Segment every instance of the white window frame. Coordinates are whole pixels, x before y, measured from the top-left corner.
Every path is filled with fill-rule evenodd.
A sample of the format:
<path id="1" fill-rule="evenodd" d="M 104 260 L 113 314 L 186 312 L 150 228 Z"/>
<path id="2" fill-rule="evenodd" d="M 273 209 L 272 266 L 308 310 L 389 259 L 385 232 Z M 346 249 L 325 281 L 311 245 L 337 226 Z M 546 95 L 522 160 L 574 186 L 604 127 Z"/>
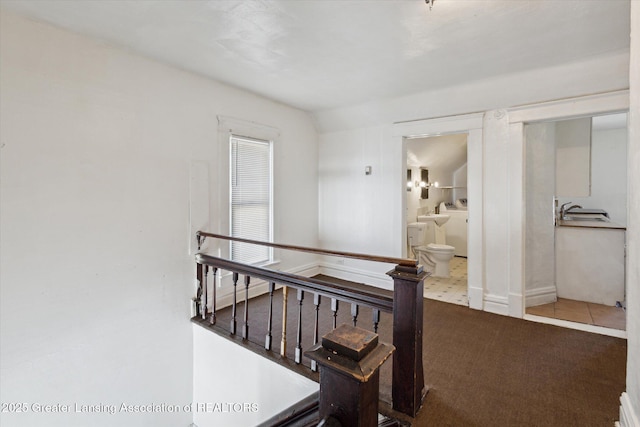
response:
<path id="1" fill-rule="evenodd" d="M 231 157 L 230 148 L 230 136 L 234 135 L 256 140 L 271 141 L 271 172 L 272 178 L 271 205 L 272 209 L 271 216 L 271 236 L 275 241 L 278 232 L 277 217 L 275 180 L 280 132 L 277 128 L 241 119 L 217 115 L 218 125 L 217 152 L 210 153 L 217 159 L 217 167 L 214 175 L 218 195 L 211 200 L 212 212 L 218 212 L 211 219 L 211 228 L 219 234 L 230 235 L 231 226 L 230 185 L 230 161 Z M 210 242 L 209 253 L 214 253 L 223 258 L 231 259 L 231 246 L 227 240 L 215 239 Z M 257 264 L 262 266 L 279 264 L 277 248 L 271 255 L 271 263 Z M 229 279 L 225 277 L 232 274 L 224 272 L 221 286 L 226 286 L 230 284 Z"/>
<path id="2" fill-rule="evenodd" d="M 229 208 L 229 235 L 233 237 L 240 237 L 255 240 L 259 240 L 273 242 L 273 175 L 273 141 L 269 140 L 255 138 L 237 134 L 232 132 L 229 136 Z M 232 148 L 234 141 L 246 143 L 266 146 L 268 153 L 267 166 L 268 172 L 267 182 L 268 187 L 267 212 L 268 219 L 267 230 L 261 230 L 267 232 L 267 239 L 261 239 L 253 236 L 243 235 L 238 236 L 234 234 L 234 201 L 234 189 L 239 176 L 235 176 L 237 162 L 234 162 Z M 244 259 L 242 256 L 238 257 L 234 257 L 234 246 L 239 245 L 241 247 L 248 244 L 238 242 L 230 241 L 229 246 L 230 259 L 236 261 L 259 265 L 272 264 L 274 257 L 273 248 L 262 246 L 257 247 L 257 249 L 265 249 L 266 258 L 252 261 Z"/>

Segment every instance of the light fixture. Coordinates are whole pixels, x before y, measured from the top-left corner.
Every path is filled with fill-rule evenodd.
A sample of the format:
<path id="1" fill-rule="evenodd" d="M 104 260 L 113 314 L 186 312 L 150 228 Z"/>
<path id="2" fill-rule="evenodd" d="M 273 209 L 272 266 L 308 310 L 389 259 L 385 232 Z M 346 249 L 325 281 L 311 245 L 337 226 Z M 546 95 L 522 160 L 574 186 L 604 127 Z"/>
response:
<path id="1" fill-rule="evenodd" d="M 423 190 L 427 190 L 432 187 L 439 188 L 439 182 L 429 182 L 428 177 L 428 170 L 422 166 L 420 169 L 420 175 L 421 180 L 412 180 L 412 170 L 407 168 L 407 173 L 406 190 L 410 191 L 414 188 L 419 188 Z M 428 193 L 425 193 L 425 197 L 426 199 Z"/>
<path id="2" fill-rule="evenodd" d="M 419 181 L 414 181 L 416 182 L 412 185 L 415 187 L 418 188 L 428 188 L 433 187 L 437 188 L 439 187 L 439 183 L 437 181 L 432 183 L 431 182 Z M 408 186 L 411 186 L 411 184 L 412 183 L 408 182 Z"/>

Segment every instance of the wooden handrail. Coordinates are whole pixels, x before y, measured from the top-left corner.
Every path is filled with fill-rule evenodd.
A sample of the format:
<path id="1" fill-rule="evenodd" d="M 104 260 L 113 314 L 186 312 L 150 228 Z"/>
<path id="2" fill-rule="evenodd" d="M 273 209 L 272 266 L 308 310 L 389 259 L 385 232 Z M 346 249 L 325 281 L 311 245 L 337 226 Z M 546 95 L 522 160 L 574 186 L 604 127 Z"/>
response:
<path id="1" fill-rule="evenodd" d="M 235 237 L 211 233 L 202 231 L 198 231 L 196 235 L 198 242 L 198 248 L 199 250 L 204 238 L 209 237 L 239 242 L 260 245 L 280 249 L 300 251 L 322 255 L 336 256 L 355 259 L 378 262 L 402 265 L 402 266 L 417 267 L 417 260 L 408 258 L 401 258 L 381 256 L 365 254 L 346 252 L 315 248 L 291 245 L 280 244 L 261 241 Z"/>
<path id="2" fill-rule="evenodd" d="M 391 312 L 393 316 L 393 344 L 397 350 L 393 358 L 392 379 L 392 393 L 393 409 L 414 418 L 422 404 L 426 392 L 422 356 L 423 302 L 424 280 L 428 275 L 417 261 L 412 259 L 386 257 L 271 243 L 198 231 L 196 235 L 199 250 L 205 238 L 209 237 L 276 248 L 334 256 L 338 256 L 385 263 L 396 263 L 395 268 L 387 273 L 394 281 L 393 293 L 383 289 L 374 290 L 359 288 L 359 284 L 337 284 L 322 280 L 246 264 L 201 253 L 195 254 L 198 286 L 197 296 L 193 299 L 195 313 L 199 313 L 204 322 L 210 313 L 209 323 L 213 326 L 216 322 L 216 279 L 218 269 L 233 272 L 233 301 L 230 331 L 232 336 L 236 336 L 236 291 L 239 274 L 244 275 L 244 306 L 243 339 L 248 339 L 248 327 L 249 284 L 252 277 L 267 281 L 270 289 L 269 303 L 272 307 L 273 289 L 276 284 L 284 285 L 282 349 L 282 355 L 286 355 L 286 324 L 287 288 L 295 288 L 298 308 L 297 321 L 298 325 L 295 352 L 295 363 L 300 365 L 302 358 L 302 318 L 304 294 L 308 292 L 313 293 L 316 318 L 313 345 L 317 343 L 318 320 L 317 315 L 321 295 L 331 298 L 331 309 L 334 319 L 333 328 L 337 327 L 335 319 L 338 311 L 338 301 L 351 302 L 352 326 L 356 326 L 359 304 L 372 308 L 374 331 L 376 333 L 381 311 Z M 212 311 L 208 312 L 207 302 L 208 274 L 212 270 Z M 265 340 L 265 349 L 270 351 L 271 322 L 268 322 L 268 330 Z"/>
<path id="3" fill-rule="evenodd" d="M 263 268 L 215 257 L 201 253 L 196 255 L 196 262 L 200 264 L 212 266 L 256 278 L 315 293 L 325 296 L 356 304 L 361 304 L 376 309 L 387 312 L 392 312 L 393 308 L 393 298 L 383 290 L 378 293 L 364 292 L 360 290 L 337 285 L 326 281 Z"/>

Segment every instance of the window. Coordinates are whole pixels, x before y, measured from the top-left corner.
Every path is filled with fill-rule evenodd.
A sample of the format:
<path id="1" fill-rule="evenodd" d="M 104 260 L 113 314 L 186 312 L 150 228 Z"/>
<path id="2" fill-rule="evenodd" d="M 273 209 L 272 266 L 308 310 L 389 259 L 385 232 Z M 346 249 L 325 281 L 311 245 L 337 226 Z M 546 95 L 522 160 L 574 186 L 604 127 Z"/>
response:
<path id="1" fill-rule="evenodd" d="M 230 140 L 230 232 L 232 236 L 242 238 L 264 241 L 271 241 L 273 229 L 272 212 L 272 141 L 249 138 L 232 134 Z M 273 255 L 273 249 L 268 247 L 238 242 L 231 242 L 231 259 L 235 261 L 252 264 L 264 264 L 272 261 Z"/>

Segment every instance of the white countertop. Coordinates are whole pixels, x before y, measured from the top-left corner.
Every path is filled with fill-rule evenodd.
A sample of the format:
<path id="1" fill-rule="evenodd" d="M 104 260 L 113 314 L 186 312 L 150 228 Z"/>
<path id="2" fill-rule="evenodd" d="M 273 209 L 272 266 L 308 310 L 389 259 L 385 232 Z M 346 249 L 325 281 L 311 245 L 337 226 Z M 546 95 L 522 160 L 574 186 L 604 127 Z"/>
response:
<path id="1" fill-rule="evenodd" d="M 593 228 L 606 229 L 613 229 L 626 230 L 626 227 L 614 222 L 595 220 L 559 220 L 556 226 L 563 227 Z"/>

